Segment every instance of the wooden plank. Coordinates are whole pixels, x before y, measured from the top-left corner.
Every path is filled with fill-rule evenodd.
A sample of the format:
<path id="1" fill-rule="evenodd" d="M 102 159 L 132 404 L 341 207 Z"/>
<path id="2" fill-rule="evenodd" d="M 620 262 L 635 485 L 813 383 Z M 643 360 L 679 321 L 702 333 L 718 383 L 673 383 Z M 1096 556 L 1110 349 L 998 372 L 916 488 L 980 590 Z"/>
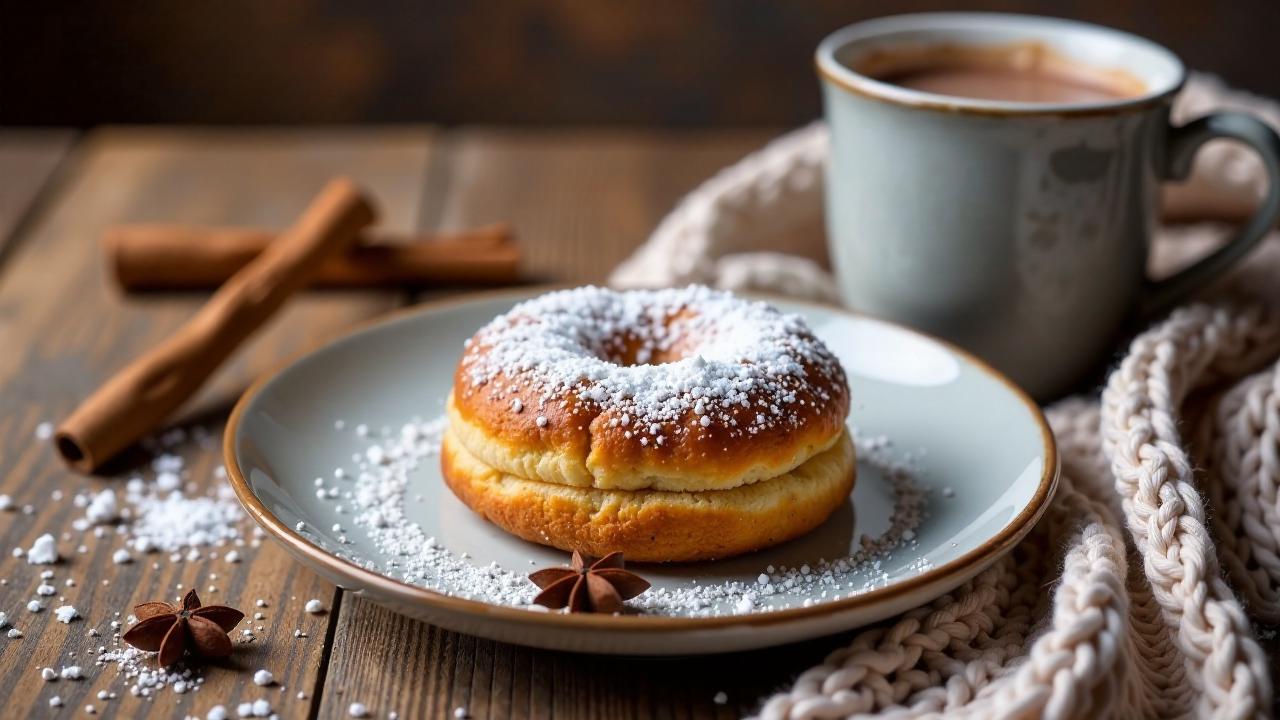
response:
<path id="1" fill-rule="evenodd" d="M 70 150 L 76 134 L 70 130 L 21 130 L 8 129 L 0 131 L 0 258 L 19 224 L 33 206 L 40 192 L 46 185 Z"/>
<path id="2" fill-rule="evenodd" d="M 320 718 L 344 718 L 350 702 L 366 703 L 374 718 L 397 712 L 401 718 L 450 718 L 459 707 L 470 717 L 547 720 L 607 718 L 621 720 L 657 718 L 737 718 L 758 709 L 760 701 L 850 639 L 846 634 L 777 648 L 710 657 L 662 658 L 610 657 L 537 650 L 454 633 L 407 618 L 347 594 L 333 649 L 329 680 L 335 693 L 323 697 Z M 717 693 L 725 693 L 724 704 L 717 703 Z"/>
<path id="3" fill-rule="evenodd" d="M 123 542 L 112 533 L 99 538 L 73 531 L 60 543 L 64 561 L 55 568 L 57 589 L 85 618 L 64 626 L 47 611 L 35 615 L 22 608 L 33 595 L 41 568 L 9 556 L 9 547 L 28 547 L 41 532 L 64 533 L 83 511 L 69 501 L 75 491 L 119 487 L 117 479 L 79 477 L 62 468 L 48 444 L 32 439 L 38 422 L 58 420 L 105 377 L 186 319 L 206 296 L 198 294 L 124 297 L 105 278 L 96 240 L 108 224 L 125 221 L 180 221 L 284 226 L 330 176 L 347 173 L 371 189 L 383 211 L 383 226 L 403 230 L 416 229 L 432 150 L 432 133 L 426 128 L 322 132 L 109 129 L 89 136 L 73 177 L 22 237 L 0 275 L 0 402 L 0 490 L 35 512 L 0 512 L 0 531 L 5 551 L 0 567 L 0 607 L 26 636 L 18 640 L 0 638 L 0 695 L 7 697 L 5 714 L 41 716 L 56 693 L 71 710 L 92 703 L 106 717 L 203 717 L 211 706 L 267 697 L 283 718 L 310 715 L 331 617 L 303 614 L 302 603 L 313 597 L 337 603 L 337 589 L 296 565 L 270 542 L 240 550 L 245 560 L 234 565 L 221 559 L 173 562 L 163 555 L 116 567 L 109 558 Z M 200 587 L 205 601 L 234 605 L 252 616 L 258 597 L 268 602 L 258 639 L 240 648 L 226 667 L 211 666 L 201 691 L 179 695 L 167 691 L 151 703 L 132 697 L 113 667 L 94 668 L 92 651 L 107 638 L 87 638 L 88 627 L 106 628 L 115 611 L 127 612 L 136 602 L 177 596 L 180 587 Z M 296 299 L 221 372 L 184 415 L 208 430 L 210 441 L 182 443 L 192 482 L 202 490 L 219 482 L 212 471 L 220 461 L 220 434 L 226 408 L 251 379 L 290 356 L 402 301 L 397 293 L 315 293 Z M 83 681 L 41 682 L 39 668 L 81 664 L 89 676 Z M 249 679 L 258 667 L 272 671 L 282 687 L 256 688 Z M 94 697 L 99 690 L 114 691 L 121 697 L 103 702 Z M 62 501 L 49 500 L 55 488 L 64 492 Z M 310 637 L 294 639 L 294 628 L 304 629 Z M 63 588 L 64 578 L 75 578 L 76 587 Z M 86 554 L 71 550 L 83 541 Z"/>
<path id="4" fill-rule="evenodd" d="M 348 595 L 344 599 L 332 650 L 328 684 L 318 714 L 323 718 L 343 718 L 351 701 L 365 702 L 378 718 L 393 710 L 403 717 L 449 717 L 461 706 L 473 717 L 560 718 L 731 717 L 741 715 L 790 672 L 798 672 L 839 642 L 828 639 L 794 652 L 779 650 L 706 660 L 642 660 L 593 657 L 533 650 L 456 634 L 409 619 Z M 768 132 L 714 133 L 579 132 L 561 131 L 521 132 L 482 129 L 452 132 L 446 144 L 448 188 L 440 213 L 442 227 L 459 227 L 502 219 L 515 225 L 530 273 L 555 282 L 598 282 L 644 238 L 680 197 L 720 168 L 765 142 Z M 713 699 L 719 690 L 728 693 L 730 703 L 718 706 Z"/>
<path id="5" fill-rule="evenodd" d="M 603 282 L 609 271 L 639 245 L 681 197 L 723 167 L 762 145 L 773 133 L 762 131 L 669 132 L 571 131 L 514 132 L 489 129 L 468 129 L 455 132 L 450 143 L 451 185 L 441 217 L 444 227 L 458 227 L 501 219 L 513 222 L 521 240 L 526 271 L 532 278 L 563 283 Z"/>

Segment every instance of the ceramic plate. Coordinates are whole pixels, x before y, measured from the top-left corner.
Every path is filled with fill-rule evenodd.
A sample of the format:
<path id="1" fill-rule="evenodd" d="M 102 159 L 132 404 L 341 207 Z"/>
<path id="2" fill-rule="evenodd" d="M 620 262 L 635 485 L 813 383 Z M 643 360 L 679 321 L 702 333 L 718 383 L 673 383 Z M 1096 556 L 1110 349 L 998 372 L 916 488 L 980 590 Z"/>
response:
<path id="1" fill-rule="evenodd" d="M 1048 506 L 1059 470 L 1051 433 L 1036 405 L 1006 379 L 973 357 L 943 343 L 885 322 L 815 305 L 776 301 L 782 309 L 801 314 L 844 363 L 853 392 L 850 425 L 859 439 L 859 472 L 852 499 L 815 532 L 780 546 L 722 562 L 632 566 L 656 587 L 631 603 L 637 610 L 621 615 L 566 614 L 497 601 L 476 588 L 496 584 L 528 599 L 534 590 L 522 578 L 533 569 L 567 562 L 564 553 L 515 539 L 469 511 L 443 485 L 436 457 L 424 456 L 402 475 L 404 487 L 391 501 L 404 516 L 361 523 L 356 501 L 372 445 L 395 442 L 403 425 L 440 417 L 463 342 L 488 321 L 534 293 L 521 291 L 416 307 L 356 332 L 300 359 L 250 388 L 233 411 L 225 437 L 226 464 L 235 490 L 247 511 L 299 561 L 351 592 L 433 624 L 502 641 L 573 651 L 663 655 L 720 652 L 776 645 L 854 628 L 926 603 L 979 573 L 1026 534 Z M 414 540 L 409 556 L 430 536 L 431 567 L 424 571 L 383 543 L 376 523 L 390 524 Z"/>

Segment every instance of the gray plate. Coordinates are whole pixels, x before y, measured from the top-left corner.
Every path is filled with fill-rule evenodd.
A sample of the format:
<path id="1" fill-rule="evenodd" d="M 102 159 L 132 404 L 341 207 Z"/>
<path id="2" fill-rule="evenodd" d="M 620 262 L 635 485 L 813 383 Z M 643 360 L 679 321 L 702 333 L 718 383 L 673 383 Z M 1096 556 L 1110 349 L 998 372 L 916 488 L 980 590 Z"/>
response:
<path id="1" fill-rule="evenodd" d="M 782 309 L 800 313 L 839 357 L 849 375 L 854 401 L 850 421 L 860 438 L 887 438 L 887 447 L 871 451 L 864 442 L 853 499 L 824 525 L 801 539 L 746 556 L 717 562 L 635 568 L 659 588 L 678 590 L 692 584 L 754 583 L 766 566 L 793 567 L 849 555 L 862 535 L 879 536 L 890 525 L 895 494 L 885 470 L 888 462 L 909 465 L 913 481 L 927 490 L 913 540 L 896 549 L 873 571 L 843 576 L 860 591 L 834 600 L 812 584 L 757 598 L 750 613 L 736 614 L 730 603 L 711 604 L 690 617 L 677 608 L 618 616 L 551 614 L 464 598 L 469 589 L 451 586 L 447 578 L 427 577 L 409 585 L 382 571 L 389 560 L 333 501 L 316 498 L 314 477 L 331 477 L 335 466 L 357 471 L 352 458 L 372 442 L 350 431 L 357 423 L 396 429 L 410 419 L 439 417 L 463 342 L 486 322 L 532 294 L 526 291 L 419 307 L 358 331 L 298 360 L 248 390 L 234 411 L 226 435 L 226 464 L 236 492 L 250 514 L 297 559 L 343 587 L 396 610 L 441 626 L 505 641 L 559 649 L 628 654 L 689 654 L 761 647 L 841 631 L 891 616 L 933 599 L 976 574 L 1015 544 L 1044 512 L 1056 482 L 1058 467 L 1052 437 L 1036 405 L 992 368 L 939 341 L 890 324 L 815 305 L 776 301 Z M 427 461 L 410 475 L 409 517 L 457 557 L 466 552 L 475 566 L 496 565 L 515 574 L 567 561 L 563 553 L 516 539 L 468 511 L 443 485 L 437 464 Z M 348 542 L 329 529 L 341 522 Z"/>

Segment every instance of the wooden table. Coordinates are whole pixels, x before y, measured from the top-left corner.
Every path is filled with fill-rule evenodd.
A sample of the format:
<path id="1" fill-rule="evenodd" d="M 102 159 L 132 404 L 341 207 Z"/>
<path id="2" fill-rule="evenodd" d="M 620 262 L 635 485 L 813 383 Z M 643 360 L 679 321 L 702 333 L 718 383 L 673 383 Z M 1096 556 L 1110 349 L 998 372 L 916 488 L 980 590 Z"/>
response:
<path id="1" fill-rule="evenodd" d="M 365 702 L 377 717 L 449 717 L 462 706 L 475 718 L 735 718 L 846 640 L 847 634 L 761 652 L 687 659 L 607 658 L 535 650 L 459 635 L 399 616 L 347 594 L 299 567 L 269 541 L 245 551 L 239 565 L 220 561 L 111 563 L 120 540 L 72 531 L 70 522 L 84 513 L 69 500 L 77 492 L 118 486 L 132 468 L 122 466 L 114 477 L 85 477 L 67 471 L 34 432 L 40 422 L 60 420 L 110 373 L 181 324 L 206 297 L 197 293 L 124 297 L 107 279 L 96 242 L 105 226 L 123 221 L 172 221 L 283 226 L 330 175 L 349 174 L 374 191 L 383 212 L 383 226 L 399 230 L 464 227 L 505 219 L 517 227 L 530 278 L 573 283 L 598 281 L 639 243 L 679 197 L 718 169 L 764 142 L 769 132 L 521 131 L 400 127 L 344 130 L 240 130 L 108 128 L 81 135 L 67 131 L 0 131 L 0 491 L 34 512 L 0 512 L 0 609 L 26 634 L 18 640 L 0 636 L 0 717 L 82 715 L 91 702 L 101 717 L 204 717 L 210 707 L 269 697 L 281 718 L 345 718 L 350 702 Z M 231 662 L 206 669 L 203 689 L 181 696 L 168 691 L 150 703 L 131 697 L 114 667 L 94 668 L 92 655 L 103 639 L 86 636 L 138 602 L 176 596 L 178 586 L 218 587 L 203 599 L 255 612 L 255 599 L 268 601 L 258 640 L 239 646 Z M 429 293 L 323 292 L 298 297 L 191 402 L 174 425 L 200 424 L 219 434 L 228 409 L 250 381 L 300 350 L 317 346 L 366 318 L 449 291 Z M 9 554 L 46 532 L 67 533 L 55 585 L 85 618 L 64 626 L 49 612 L 27 613 L 42 569 Z M 191 443 L 183 448 L 193 482 L 209 488 L 221 459 L 216 444 Z M 89 669 L 85 680 L 44 683 L 39 669 L 79 663 Z M 283 687 L 257 688 L 250 679 L 257 668 L 269 668 Z M 314 596 L 333 609 L 326 616 L 306 616 L 301 605 Z M 1277 673 L 1280 640 L 1265 642 Z M 47 702 L 56 693 L 66 705 L 55 713 Z M 97 700 L 100 689 L 119 693 L 116 700 Z M 292 637 L 296 626 L 309 632 L 304 640 Z M 83 541 L 86 554 L 70 552 Z"/>
<path id="2" fill-rule="evenodd" d="M 34 512 L 1 512 L 0 607 L 26 635 L 20 639 L 0 638 L 0 716 L 44 716 L 55 693 L 66 703 L 56 714 L 81 716 L 89 703 L 104 717 L 203 717 L 210 707 L 268 697 L 282 718 L 346 717 L 350 702 L 365 702 L 377 717 L 450 717 L 458 706 L 477 718 L 637 718 L 736 717 L 842 641 L 839 637 L 757 653 L 683 660 L 601 658 L 535 650 L 460 635 L 407 619 L 347 594 L 300 567 L 269 541 L 244 553 L 245 561 L 143 562 L 115 566 L 109 558 L 121 540 L 75 532 L 70 523 L 84 512 L 70 501 L 75 492 L 119 486 L 129 467 L 108 478 L 69 473 L 34 432 L 40 422 L 60 420 L 103 379 L 181 324 L 206 297 L 200 293 L 123 296 L 106 277 L 97 242 L 105 226 L 123 221 L 172 221 L 283 226 L 330 175 L 349 174 L 370 188 L 382 207 L 384 227 L 401 230 L 460 227 L 507 219 L 516 226 L 531 278 L 565 282 L 601 281 L 686 191 L 766 139 L 767 132 L 522 131 L 398 127 L 336 130 L 247 130 L 107 128 L 86 133 L 0 131 L 0 491 Z M 86 635 L 139 602 L 176 596 L 178 586 L 203 588 L 217 586 L 203 600 L 236 606 L 252 615 L 256 598 L 268 601 L 263 634 L 238 649 L 226 667 L 208 667 L 202 690 L 181 695 L 166 691 L 150 704 L 131 696 L 114 666 L 93 667 L 93 653 L 103 640 Z M 249 382 L 296 352 L 323 343 L 368 317 L 421 300 L 426 293 L 315 292 L 296 299 L 191 402 L 174 425 L 203 424 L 219 435 L 227 410 Z M 9 554 L 46 532 L 67 533 L 55 586 L 85 617 L 66 626 L 46 612 L 27 613 L 42 569 Z M 192 481 L 208 487 L 221 460 L 216 444 L 185 446 Z M 42 682 L 39 668 L 79 663 L 89 669 L 83 681 Z M 250 680 L 255 669 L 268 668 L 285 688 L 258 688 Z M 314 596 L 333 609 L 327 616 L 306 616 L 301 605 Z M 104 688 L 121 696 L 104 702 L 95 697 Z M 730 699 L 722 706 L 712 700 L 719 691 Z M 310 637 L 292 637 L 300 625 Z M 83 541 L 86 554 L 70 551 Z"/>

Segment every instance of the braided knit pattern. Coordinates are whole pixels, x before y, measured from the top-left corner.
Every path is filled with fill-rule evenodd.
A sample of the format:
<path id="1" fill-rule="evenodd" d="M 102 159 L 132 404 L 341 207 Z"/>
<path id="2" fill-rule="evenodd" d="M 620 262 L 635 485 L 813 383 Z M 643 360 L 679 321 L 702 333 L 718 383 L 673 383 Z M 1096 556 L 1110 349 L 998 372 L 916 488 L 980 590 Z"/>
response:
<path id="1" fill-rule="evenodd" d="M 798 678 L 790 691 L 770 697 L 759 713 L 765 718 L 906 717 L 1266 717 L 1273 705 L 1266 660 L 1254 637 L 1243 607 L 1222 578 L 1190 460 L 1178 435 L 1179 407 L 1192 390 L 1220 382 L 1280 351 L 1280 326 L 1259 309 L 1201 306 L 1185 308 L 1137 339 L 1105 390 L 1101 404 L 1076 398 L 1048 409 L 1064 462 L 1062 481 L 1046 517 L 1017 550 L 959 589 L 888 624 L 869 629 Z M 1234 501 L 1250 510 L 1224 513 L 1224 521 L 1260 525 L 1235 538 L 1227 564 L 1244 572 L 1274 601 L 1280 582 L 1268 573 L 1276 542 L 1276 525 L 1265 519 L 1275 512 L 1275 452 L 1279 438 L 1280 364 L 1231 386 L 1203 418 L 1203 431 L 1217 446 L 1238 448 L 1245 461 L 1224 465 L 1238 496 L 1263 495 L 1271 505 Z M 1242 418 L 1239 406 L 1253 400 L 1256 418 Z M 1046 584 L 1053 587 L 1048 603 L 1041 600 Z"/>
<path id="2" fill-rule="evenodd" d="M 1265 658 L 1250 622 L 1280 624 L 1280 314 L 1264 306 L 1223 301 L 1183 307 L 1135 338 L 1099 398 L 1072 398 L 1047 409 L 1064 465 L 1059 488 L 1045 516 L 1024 542 L 961 588 L 894 619 L 865 629 L 758 708 L 763 718 L 927 717 L 1072 718 L 1269 717 L 1275 701 Z M 834 299 L 821 232 L 822 168 L 830 141 L 825 126 L 816 123 L 785 136 L 721 172 L 684 199 L 635 255 L 615 271 L 610 283 L 625 287 L 706 283 L 729 289 L 761 289 L 801 297 Z M 1188 95 L 1206 108 L 1233 103 L 1224 87 L 1201 76 L 1194 79 Z M 1220 185 L 1252 182 L 1247 168 L 1223 156 L 1207 157 Z M 1253 274 L 1266 290 L 1278 275 L 1273 264 Z"/>
<path id="3" fill-rule="evenodd" d="M 1137 338 L 1102 394 L 1102 438 L 1126 521 L 1155 598 L 1183 656 L 1189 682 L 1198 693 L 1196 712 L 1202 716 L 1251 717 L 1271 710 L 1271 690 L 1265 656 L 1253 636 L 1243 608 L 1222 577 L 1216 550 L 1207 526 L 1205 506 L 1195 484 L 1192 462 L 1179 433 L 1182 403 L 1191 392 L 1275 352 L 1280 329 L 1260 311 L 1200 305 L 1178 310 L 1165 323 Z M 1255 435 L 1247 441 L 1256 445 L 1261 439 Z"/>
<path id="4" fill-rule="evenodd" d="M 1201 421 L 1197 446 L 1203 451 L 1202 479 L 1210 505 L 1215 511 L 1211 516 L 1213 532 L 1219 548 L 1219 555 L 1234 586 L 1252 615 L 1269 624 L 1280 624 L 1280 447 L 1280 365 L 1276 365 L 1241 382 L 1223 396 L 1212 414 Z"/>

